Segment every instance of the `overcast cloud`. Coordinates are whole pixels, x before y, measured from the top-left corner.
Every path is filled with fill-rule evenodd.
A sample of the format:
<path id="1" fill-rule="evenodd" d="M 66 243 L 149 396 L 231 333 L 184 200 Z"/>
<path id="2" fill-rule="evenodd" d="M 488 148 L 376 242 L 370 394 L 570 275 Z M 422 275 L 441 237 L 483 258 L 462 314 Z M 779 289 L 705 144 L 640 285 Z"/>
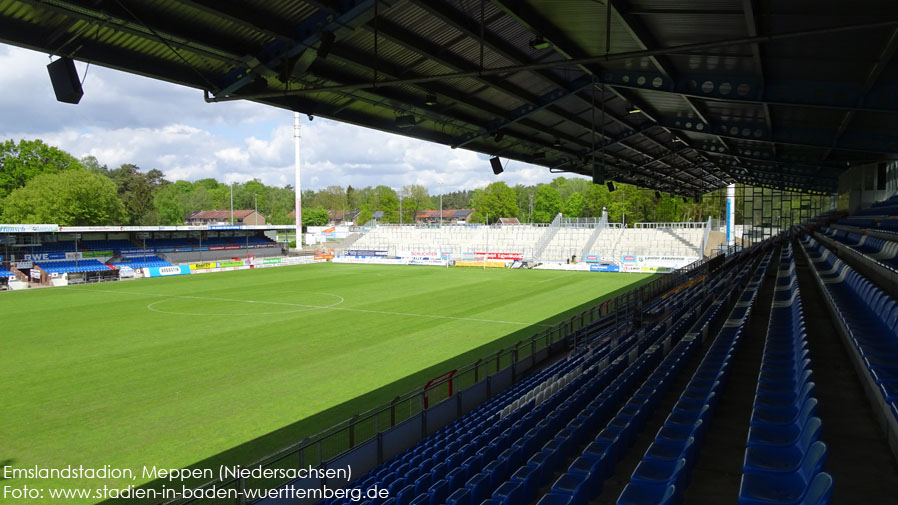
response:
<path id="1" fill-rule="evenodd" d="M 195 180 L 210 177 L 227 182 L 242 182 L 256 177 L 268 185 L 293 184 L 292 112 L 248 102 L 205 103 L 201 91 L 118 71 L 76 62 L 80 77 L 85 78 L 84 95 L 79 106 L 56 102 L 46 69 L 49 58 L 44 54 L 0 44 L 0 90 L 0 139 L 40 138 L 79 157 L 91 155 L 110 168 L 131 162 L 145 169 L 158 168 L 170 179 Z M 410 184 L 423 184 L 433 193 L 482 187 L 498 179 L 509 184 L 547 182 L 553 179 L 548 169 L 511 161 L 502 175 L 494 176 L 484 155 L 318 118 L 311 122 L 302 116 L 302 187 L 316 189 L 331 185 L 363 187 L 384 184 L 395 188 Z"/>

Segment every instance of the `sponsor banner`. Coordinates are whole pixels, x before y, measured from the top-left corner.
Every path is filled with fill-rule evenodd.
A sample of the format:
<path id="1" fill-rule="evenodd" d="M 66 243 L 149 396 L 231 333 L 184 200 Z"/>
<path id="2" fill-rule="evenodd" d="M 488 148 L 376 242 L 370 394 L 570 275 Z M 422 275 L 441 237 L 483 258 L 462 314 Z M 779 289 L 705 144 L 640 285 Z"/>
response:
<path id="1" fill-rule="evenodd" d="M 206 263 L 197 263 L 189 265 L 189 270 L 196 270 L 213 269 L 218 267 L 217 263 L 213 262 L 208 262 Z"/>
<path id="2" fill-rule="evenodd" d="M 319 261 L 333 260 L 335 255 L 331 254 L 317 254 L 314 256 L 314 260 Z"/>
<path id="3" fill-rule="evenodd" d="M 237 225 L 210 225 L 209 228 L 211 230 L 236 230 L 241 229 L 241 226 Z"/>
<path id="4" fill-rule="evenodd" d="M 280 264 L 281 262 L 281 258 L 264 258 L 262 262 L 264 264 Z"/>
<path id="5" fill-rule="evenodd" d="M 481 252 L 474 252 L 474 259 L 483 259 L 485 255 L 487 260 L 523 260 L 523 254 L 519 253 L 495 252 L 486 253 Z"/>
<path id="6" fill-rule="evenodd" d="M 194 246 L 193 251 L 208 251 L 209 249 L 209 247 L 204 246 L 202 247 L 195 247 Z"/>
<path id="7" fill-rule="evenodd" d="M 223 261 L 218 263 L 218 268 L 230 268 L 244 266 L 244 262 L 242 261 L 235 261 L 231 260 L 233 261 Z"/>
<path id="8" fill-rule="evenodd" d="M 470 252 L 463 252 L 462 255 L 462 260 L 474 260 L 475 257 L 474 253 Z"/>
<path id="9" fill-rule="evenodd" d="M 217 250 L 224 250 L 225 248 L 225 246 L 212 246 L 208 247 L 208 250 L 214 251 Z"/>
<path id="10" fill-rule="evenodd" d="M 194 248 L 190 247 L 178 247 L 174 249 L 174 252 L 192 252 Z"/>
<path id="11" fill-rule="evenodd" d="M 47 232 L 56 232 L 60 231 L 60 227 L 55 224 L 0 224 L 0 233 L 24 233 Z"/>
<path id="12" fill-rule="evenodd" d="M 454 266 L 461 267 L 494 268 L 506 268 L 506 262 L 496 261 L 466 261 L 456 261 Z"/>
<path id="13" fill-rule="evenodd" d="M 646 273 L 671 273 L 674 269 L 666 267 L 657 267 L 641 266 L 639 271 Z"/>
<path id="14" fill-rule="evenodd" d="M 252 268 L 249 266 L 241 266 L 239 267 L 217 268 L 201 270 L 196 270 L 191 272 L 192 275 L 204 274 L 222 272 L 229 271 L 242 270 L 246 270 Z"/>
<path id="15" fill-rule="evenodd" d="M 30 270 L 30 277 L 33 279 L 38 279 L 38 281 L 41 277 L 41 271 L 36 268 L 34 268 Z"/>
<path id="16" fill-rule="evenodd" d="M 621 265 L 621 270 L 625 272 L 641 272 L 641 267 L 637 265 L 623 265 L 622 267 Z"/>
<path id="17" fill-rule="evenodd" d="M 159 253 L 169 253 L 174 252 L 174 248 L 158 248 L 154 250 Z"/>
<path id="18" fill-rule="evenodd" d="M 641 266 L 656 267 L 674 269 L 681 268 L 699 259 L 698 257 L 666 256 L 639 256 L 639 263 Z"/>
<path id="19" fill-rule="evenodd" d="M 620 272 L 620 267 L 616 265 L 596 264 L 592 264 L 594 265 L 590 265 L 590 271 L 599 272 Z"/>
<path id="20" fill-rule="evenodd" d="M 240 249 L 240 246 L 236 245 L 227 245 L 222 248 L 226 250 Z"/>
<path id="21" fill-rule="evenodd" d="M 339 256 L 331 260 L 335 263 L 371 264 L 392 265 L 400 265 L 407 264 L 407 260 L 398 258 L 366 256 Z"/>
<path id="22" fill-rule="evenodd" d="M 78 259 L 75 255 L 79 253 L 76 253 L 43 253 L 41 254 L 27 254 L 23 255 L 24 259 L 32 261 L 48 261 L 57 260 L 74 259 Z M 73 255 L 69 258 L 69 254 Z"/>
<path id="23" fill-rule="evenodd" d="M 111 257 L 115 254 L 110 250 L 105 251 L 86 251 L 82 253 L 76 253 L 81 254 L 83 258 L 100 258 Z"/>
<path id="24" fill-rule="evenodd" d="M 587 255 L 585 258 L 585 262 L 590 263 L 596 263 L 602 260 L 601 259 L 598 255 Z"/>
<path id="25" fill-rule="evenodd" d="M 534 269 L 543 270 L 553 270 L 576 271 L 590 271 L 591 265 L 584 263 L 574 263 L 574 264 L 555 262 L 545 262 L 534 267 Z"/>
<path id="26" fill-rule="evenodd" d="M 633 255 L 623 255 L 621 258 L 621 262 L 624 263 L 637 263 L 638 259 L 638 257 Z"/>
<path id="27" fill-rule="evenodd" d="M 17 261 L 19 262 L 14 262 L 10 265 L 15 268 L 20 269 L 29 269 L 33 268 L 33 262 L 31 261 Z"/>
<path id="28" fill-rule="evenodd" d="M 348 256 L 387 256 L 388 252 L 387 250 L 367 250 L 354 249 L 350 250 L 346 250 L 344 254 Z"/>
<path id="29" fill-rule="evenodd" d="M 186 265 L 181 265 L 179 266 L 155 267 L 144 268 L 144 270 L 148 277 L 158 277 L 182 275 L 189 275 L 191 272 L 190 266 Z"/>
<path id="30" fill-rule="evenodd" d="M 135 270 L 130 267 L 124 266 L 119 269 L 119 276 L 123 278 L 131 278 L 135 277 Z"/>
<path id="31" fill-rule="evenodd" d="M 448 263 L 445 260 L 434 258 L 430 259 L 411 259 L 407 260 L 407 265 L 432 266 L 444 266 Z"/>
<path id="32" fill-rule="evenodd" d="M 121 258 L 139 258 L 147 256 L 151 256 L 155 254 L 155 251 L 152 249 L 146 249 L 142 250 L 129 250 L 121 252 Z"/>

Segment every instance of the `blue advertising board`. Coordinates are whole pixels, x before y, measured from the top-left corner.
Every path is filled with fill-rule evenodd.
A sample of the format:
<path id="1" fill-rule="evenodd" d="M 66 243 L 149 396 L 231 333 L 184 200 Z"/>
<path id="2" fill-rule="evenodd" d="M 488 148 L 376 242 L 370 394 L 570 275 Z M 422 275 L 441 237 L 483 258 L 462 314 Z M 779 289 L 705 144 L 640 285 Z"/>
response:
<path id="1" fill-rule="evenodd" d="M 25 254 L 23 259 L 34 261 L 63 260 L 67 259 L 66 253 L 40 253 L 36 254 Z"/>
<path id="2" fill-rule="evenodd" d="M 158 277 L 182 275 L 188 275 L 191 273 L 189 265 L 182 265 L 178 266 L 158 267 L 150 267 L 147 269 L 150 277 Z"/>
<path id="3" fill-rule="evenodd" d="M 599 271 L 604 272 L 619 272 L 620 270 L 619 265 L 592 264 L 590 267 L 590 271 L 599 272 Z"/>

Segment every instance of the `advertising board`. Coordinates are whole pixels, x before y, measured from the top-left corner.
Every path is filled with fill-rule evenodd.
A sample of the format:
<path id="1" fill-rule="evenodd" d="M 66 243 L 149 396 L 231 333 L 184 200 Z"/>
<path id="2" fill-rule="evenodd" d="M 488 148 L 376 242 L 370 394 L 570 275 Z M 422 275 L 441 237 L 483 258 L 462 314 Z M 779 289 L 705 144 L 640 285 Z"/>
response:
<path id="1" fill-rule="evenodd" d="M 151 277 L 178 276 L 176 275 L 189 275 L 191 272 L 190 266 L 186 265 L 182 265 L 178 266 L 156 267 L 144 268 L 146 276 Z"/>
<path id="2" fill-rule="evenodd" d="M 597 272 L 619 272 L 621 268 L 617 265 L 597 264 L 591 264 L 590 267 L 590 271 Z"/>

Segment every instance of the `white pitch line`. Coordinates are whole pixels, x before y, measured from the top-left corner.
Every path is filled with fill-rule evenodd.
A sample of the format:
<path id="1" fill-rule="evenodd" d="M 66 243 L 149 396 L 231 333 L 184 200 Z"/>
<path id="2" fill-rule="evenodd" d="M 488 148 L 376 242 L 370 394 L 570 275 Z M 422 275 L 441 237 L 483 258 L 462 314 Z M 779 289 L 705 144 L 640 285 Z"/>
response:
<path id="1" fill-rule="evenodd" d="M 550 279 L 541 280 L 536 282 L 543 283 L 553 281 L 562 278 L 573 275 L 578 272 L 569 272 L 569 273 L 550 278 Z"/>
<path id="2" fill-rule="evenodd" d="M 322 310 L 335 310 L 412 317 L 419 317 L 435 319 L 442 319 L 517 325 L 522 326 L 536 326 L 549 327 L 553 325 L 510 321 L 438 315 L 410 313 L 339 307 L 335 306 L 345 301 L 341 296 L 325 293 L 318 293 L 340 298 L 341 302 L 328 306 L 322 306 L 281 302 L 261 301 L 181 295 L 167 295 L 163 294 L 110 290 L 94 289 L 90 291 L 118 294 L 125 294 L 180 299 L 191 299 L 248 303 L 303 307 Z M 167 312 L 165 313 L 188 315 L 222 315 L 220 314 L 200 314 Z"/>

